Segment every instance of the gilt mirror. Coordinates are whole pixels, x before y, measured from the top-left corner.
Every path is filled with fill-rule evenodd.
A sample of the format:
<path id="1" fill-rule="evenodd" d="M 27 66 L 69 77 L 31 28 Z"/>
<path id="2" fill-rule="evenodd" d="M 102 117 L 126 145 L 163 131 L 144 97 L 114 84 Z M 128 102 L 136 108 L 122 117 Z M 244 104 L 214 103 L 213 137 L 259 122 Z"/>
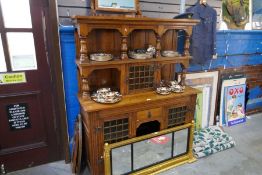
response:
<path id="1" fill-rule="evenodd" d="M 167 161 L 175 161 L 170 163 L 172 166 L 176 161 L 180 160 L 183 156 L 187 157 L 189 153 L 189 140 L 193 139 L 192 133 L 190 134 L 190 130 L 192 125 L 188 124 L 190 125 L 186 125 L 161 131 L 160 132 L 147 135 L 130 139 L 112 144 L 107 144 L 105 148 L 105 175 L 125 175 L 134 173 L 134 174 L 138 173 L 148 168 L 150 172 L 151 167 L 155 165 L 157 170 L 157 164 L 161 163 L 165 163 Z"/>
<path id="2" fill-rule="evenodd" d="M 136 13 L 138 9 L 138 0 L 95 0 L 95 10 L 107 11 L 118 12 L 129 12 Z"/>

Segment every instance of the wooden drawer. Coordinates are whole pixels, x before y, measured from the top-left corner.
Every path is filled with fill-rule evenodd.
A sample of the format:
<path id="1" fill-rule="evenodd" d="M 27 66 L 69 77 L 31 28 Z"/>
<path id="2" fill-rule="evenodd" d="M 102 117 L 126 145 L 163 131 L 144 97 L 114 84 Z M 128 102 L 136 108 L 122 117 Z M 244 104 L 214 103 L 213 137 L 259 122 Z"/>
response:
<path id="1" fill-rule="evenodd" d="M 155 109 L 151 109 L 137 112 L 137 121 L 142 121 L 151 120 L 153 118 L 160 118 L 162 114 L 162 108 L 153 108 Z"/>

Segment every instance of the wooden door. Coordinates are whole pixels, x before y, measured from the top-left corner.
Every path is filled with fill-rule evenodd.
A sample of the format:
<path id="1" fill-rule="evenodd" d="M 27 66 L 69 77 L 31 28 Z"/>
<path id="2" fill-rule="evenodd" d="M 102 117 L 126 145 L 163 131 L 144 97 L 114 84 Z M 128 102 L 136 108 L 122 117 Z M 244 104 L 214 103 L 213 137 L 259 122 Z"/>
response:
<path id="1" fill-rule="evenodd" d="M 54 95 L 52 92 L 52 81 L 48 55 L 46 50 L 47 48 L 45 34 L 45 24 L 44 9 L 46 5 L 44 0 L 0 0 L 0 31 L 1 35 L 0 42 L 0 163 L 2 170 L 7 172 L 37 165 L 56 160 L 60 158 L 59 152 L 62 148 L 58 146 L 57 119 L 54 108 Z"/>

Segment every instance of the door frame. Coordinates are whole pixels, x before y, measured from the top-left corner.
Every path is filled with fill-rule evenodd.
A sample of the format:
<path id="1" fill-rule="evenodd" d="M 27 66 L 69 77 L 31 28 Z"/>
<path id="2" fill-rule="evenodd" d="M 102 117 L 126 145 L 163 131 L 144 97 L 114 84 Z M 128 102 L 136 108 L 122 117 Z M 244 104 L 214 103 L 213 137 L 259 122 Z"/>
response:
<path id="1" fill-rule="evenodd" d="M 45 26 L 46 30 L 45 31 L 46 47 L 48 54 L 47 59 L 49 60 L 52 82 L 52 88 L 54 104 L 54 108 L 56 120 L 57 134 L 57 138 L 59 145 L 60 149 L 59 154 L 59 159 L 64 159 L 66 163 L 70 163 L 69 142 L 68 138 L 67 125 L 66 113 L 65 104 L 65 100 L 63 79 L 62 72 L 62 63 L 60 49 L 59 31 L 58 24 L 57 1 L 51 0 L 43 0 L 44 5 L 43 10 L 45 17 L 43 22 L 45 22 Z"/>

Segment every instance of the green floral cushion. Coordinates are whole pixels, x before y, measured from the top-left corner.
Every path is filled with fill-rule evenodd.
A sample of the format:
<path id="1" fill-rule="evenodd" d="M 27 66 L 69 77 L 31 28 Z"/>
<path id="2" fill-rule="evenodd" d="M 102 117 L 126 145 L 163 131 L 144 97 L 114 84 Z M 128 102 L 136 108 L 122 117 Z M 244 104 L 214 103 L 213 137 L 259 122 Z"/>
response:
<path id="1" fill-rule="evenodd" d="M 207 156 L 215 153 L 232 147 L 235 146 L 235 142 L 231 136 L 224 132 L 218 127 L 214 126 L 207 128 L 196 131 L 194 133 L 193 152 L 196 158 L 199 158 Z"/>

